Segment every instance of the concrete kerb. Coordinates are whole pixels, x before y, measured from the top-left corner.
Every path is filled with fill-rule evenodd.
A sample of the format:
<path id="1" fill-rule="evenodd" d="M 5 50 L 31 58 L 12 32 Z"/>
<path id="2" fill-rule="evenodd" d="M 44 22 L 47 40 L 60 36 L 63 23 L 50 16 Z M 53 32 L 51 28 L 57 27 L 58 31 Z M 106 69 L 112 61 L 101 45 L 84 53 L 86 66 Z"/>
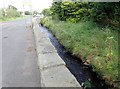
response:
<path id="1" fill-rule="evenodd" d="M 38 63 L 41 75 L 41 83 L 42 87 L 79 87 L 77 88 L 81 89 L 81 87 L 79 83 L 78 83 L 76 79 L 72 74 L 67 68 L 65 63 L 58 54 L 56 49 L 55 48 L 52 44 L 48 37 L 47 37 L 45 33 L 40 30 L 39 25 L 36 19 L 33 19 L 33 24 L 32 22 L 33 26 L 34 34 L 36 43 L 36 47 L 38 56 Z"/>
<path id="2" fill-rule="evenodd" d="M 42 80 L 44 84 L 45 87 L 80 87 L 80 86 L 76 79 L 75 78 L 66 67 L 62 65 L 63 66 L 58 66 L 47 69 L 41 72 L 41 76 L 43 76 L 42 79 L 44 80 Z"/>
<path id="3" fill-rule="evenodd" d="M 43 71 L 47 69 L 55 67 L 64 65 L 65 67 L 65 62 L 61 60 L 61 57 L 56 53 L 48 53 L 44 54 L 40 54 L 38 55 L 38 59 L 43 59 L 45 60 L 40 61 L 42 60 L 39 60 L 39 62 L 40 70 Z M 51 57 L 51 55 L 52 55 L 52 56 Z"/>

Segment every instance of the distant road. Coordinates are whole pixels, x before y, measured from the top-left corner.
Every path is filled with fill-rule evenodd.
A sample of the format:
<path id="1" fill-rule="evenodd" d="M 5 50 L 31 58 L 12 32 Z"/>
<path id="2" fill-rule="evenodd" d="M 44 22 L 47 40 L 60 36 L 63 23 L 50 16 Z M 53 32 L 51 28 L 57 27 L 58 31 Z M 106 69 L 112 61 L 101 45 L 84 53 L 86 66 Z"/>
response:
<path id="1" fill-rule="evenodd" d="M 2 87 L 40 87 L 40 73 L 38 68 L 37 59 L 37 55 L 35 49 L 35 44 L 34 40 L 33 31 L 27 26 L 30 24 L 31 20 L 31 18 L 28 18 L 20 20 L 6 22 L 2 23 L 0 23 L 2 26 Z"/>

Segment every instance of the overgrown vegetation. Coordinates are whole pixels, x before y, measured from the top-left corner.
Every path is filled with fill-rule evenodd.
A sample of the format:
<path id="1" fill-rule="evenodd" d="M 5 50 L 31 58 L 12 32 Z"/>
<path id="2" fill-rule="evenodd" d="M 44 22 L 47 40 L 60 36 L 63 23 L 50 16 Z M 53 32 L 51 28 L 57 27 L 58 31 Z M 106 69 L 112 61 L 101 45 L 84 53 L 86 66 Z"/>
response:
<path id="1" fill-rule="evenodd" d="M 119 75 L 118 70 L 119 72 L 118 59 L 118 35 L 120 20 L 119 13 L 120 15 L 120 8 L 119 3 L 98 3 L 70 2 L 54 2 L 51 8 L 50 9 L 46 9 L 43 11 L 45 16 L 40 22 L 43 25 L 49 29 L 56 37 L 62 45 L 74 55 L 81 59 L 82 60 L 84 64 L 92 66 L 93 70 L 94 71 L 98 73 L 108 84 L 112 85 L 117 88 L 120 88 L 119 77 Z M 102 25 L 100 24 L 104 24 L 104 26 Z"/>
<path id="2" fill-rule="evenodd" d="M 17 8 L 11 5 L 9 5 L 7 9 L 2 9 L 4 8 L 0 9 L 0 21 L 5 21 L 12 20 L 16 18 L 19 18 L 21 16 L 20 12 L 17 11 Z"/>
<path id="3" fill-rule="evenodd" d="M 99 75 L 103 77 L 106 81 L 107 82 L 112 85 L 113 83 L 117 84 L 118 78 L 118 41 L 117 37 L 118 35 L 116 31 L 112 31 L 110 28 L 106 27 L 107 28 L 102 28 L 97 26 L 96 23 L 90 21 L 75 23 L 60 21 L 58 22 L 51 20 L 47 17 L 46 18 L 40 22 L 46 27 L 52 31 L 52 32 L 56 37 L 62 45 L 64 45 L 67 50 L 68 50 L 74 55 L 81 59 L 84 63 L 85 64 L 90 65 L 93 67 L 93 71 L 99 72 L 98 73 Z"/>
<path id="4" fill-rule="evenodd" d="M 111 2 L 103 2 L 99 3 L 93 2 L 74 2 L 70 1 L 72 2 L 54 2 L 51 8 L 50 7 L 51 13 L 53 16 L 53 17 L 57 15 L 60 20 L 64 21 L 77 22 L 81 20 L 87 20 L 85 19 L 89 20 L 91 19 L 97 22 L 99 22 L 105 24 L 109 24 L 115 26 L 117 26 L 117 28 L 120 24 L 120 7 L 119 3 L 115 2 L 117 3 L 113 2 L 115 3 Z"/>
<path id="5" fill-rule="evenodd" d="M 25 15 L 31 15 L 30 11 L 25 11 Z"/>

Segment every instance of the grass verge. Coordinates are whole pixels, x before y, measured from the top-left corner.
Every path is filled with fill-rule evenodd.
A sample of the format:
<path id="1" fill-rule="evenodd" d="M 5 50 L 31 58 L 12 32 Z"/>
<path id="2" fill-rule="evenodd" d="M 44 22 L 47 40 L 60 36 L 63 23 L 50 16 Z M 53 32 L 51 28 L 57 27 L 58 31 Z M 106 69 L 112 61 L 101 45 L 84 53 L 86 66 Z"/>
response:
<path id="1" fill-rule="evenodd" d="M 14 18 L 4 18 L 0 19 L 0 22 L 3 22 L 16 20 L 23 18 L 21 17 L 18 17 Z"/>
<path id="2" fill-rule="evenodd" d="M 4 22 L 9 21 L 18 20 L 23 19 L 23 16 L 18 17 L 8 18 L 6 17 L 0 18 L 0 22 Z M 30 16 L 25 16 L 25 18 L 29 17 Z"/>
<path id="3" fill-rule="evenodd" d="M 118 65 L 118 34 L 117 30 L 112 30 L 111 28 L 107 27 L 102 27 L 98 26 L 95 22 L 90 21 L 82 22 L 82 21 L 78 23 L 65 22 L 57 20 L 57 21 L 51 19 L 53 18 L 50 17 L 45 17 L 39 22 L 43 25 L 50 30 L 64 47 L 74 55 L 81 59 L 82 60 L 84 64 L 91 66 L 92 66 L 93 70 L 94 71 L 98 73 L 106 82 L 107 83 L 111 85 L 114 85 L 114 87 L 118 87 L 120 88 L 119 84 Z"/>

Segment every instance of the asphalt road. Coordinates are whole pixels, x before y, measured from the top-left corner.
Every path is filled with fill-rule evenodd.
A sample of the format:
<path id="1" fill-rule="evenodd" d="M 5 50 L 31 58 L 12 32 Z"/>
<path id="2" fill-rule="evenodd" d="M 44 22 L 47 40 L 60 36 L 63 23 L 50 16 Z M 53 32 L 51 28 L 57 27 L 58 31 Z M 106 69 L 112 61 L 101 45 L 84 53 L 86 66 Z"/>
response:
<path id="1" fill-rule="evenodd" d="M 35 50 L 35 45 L 33 33 L 33 29 L 32 31 L 29 27 L 29 23 L 30 25 L 31 20 L 29 17 L 28 19 L 12 21 L 1 23 L 2 25 L 2 87 L 40 87 L 40 73 L 38 67 L 37 60 L 37 54 Z"/>

